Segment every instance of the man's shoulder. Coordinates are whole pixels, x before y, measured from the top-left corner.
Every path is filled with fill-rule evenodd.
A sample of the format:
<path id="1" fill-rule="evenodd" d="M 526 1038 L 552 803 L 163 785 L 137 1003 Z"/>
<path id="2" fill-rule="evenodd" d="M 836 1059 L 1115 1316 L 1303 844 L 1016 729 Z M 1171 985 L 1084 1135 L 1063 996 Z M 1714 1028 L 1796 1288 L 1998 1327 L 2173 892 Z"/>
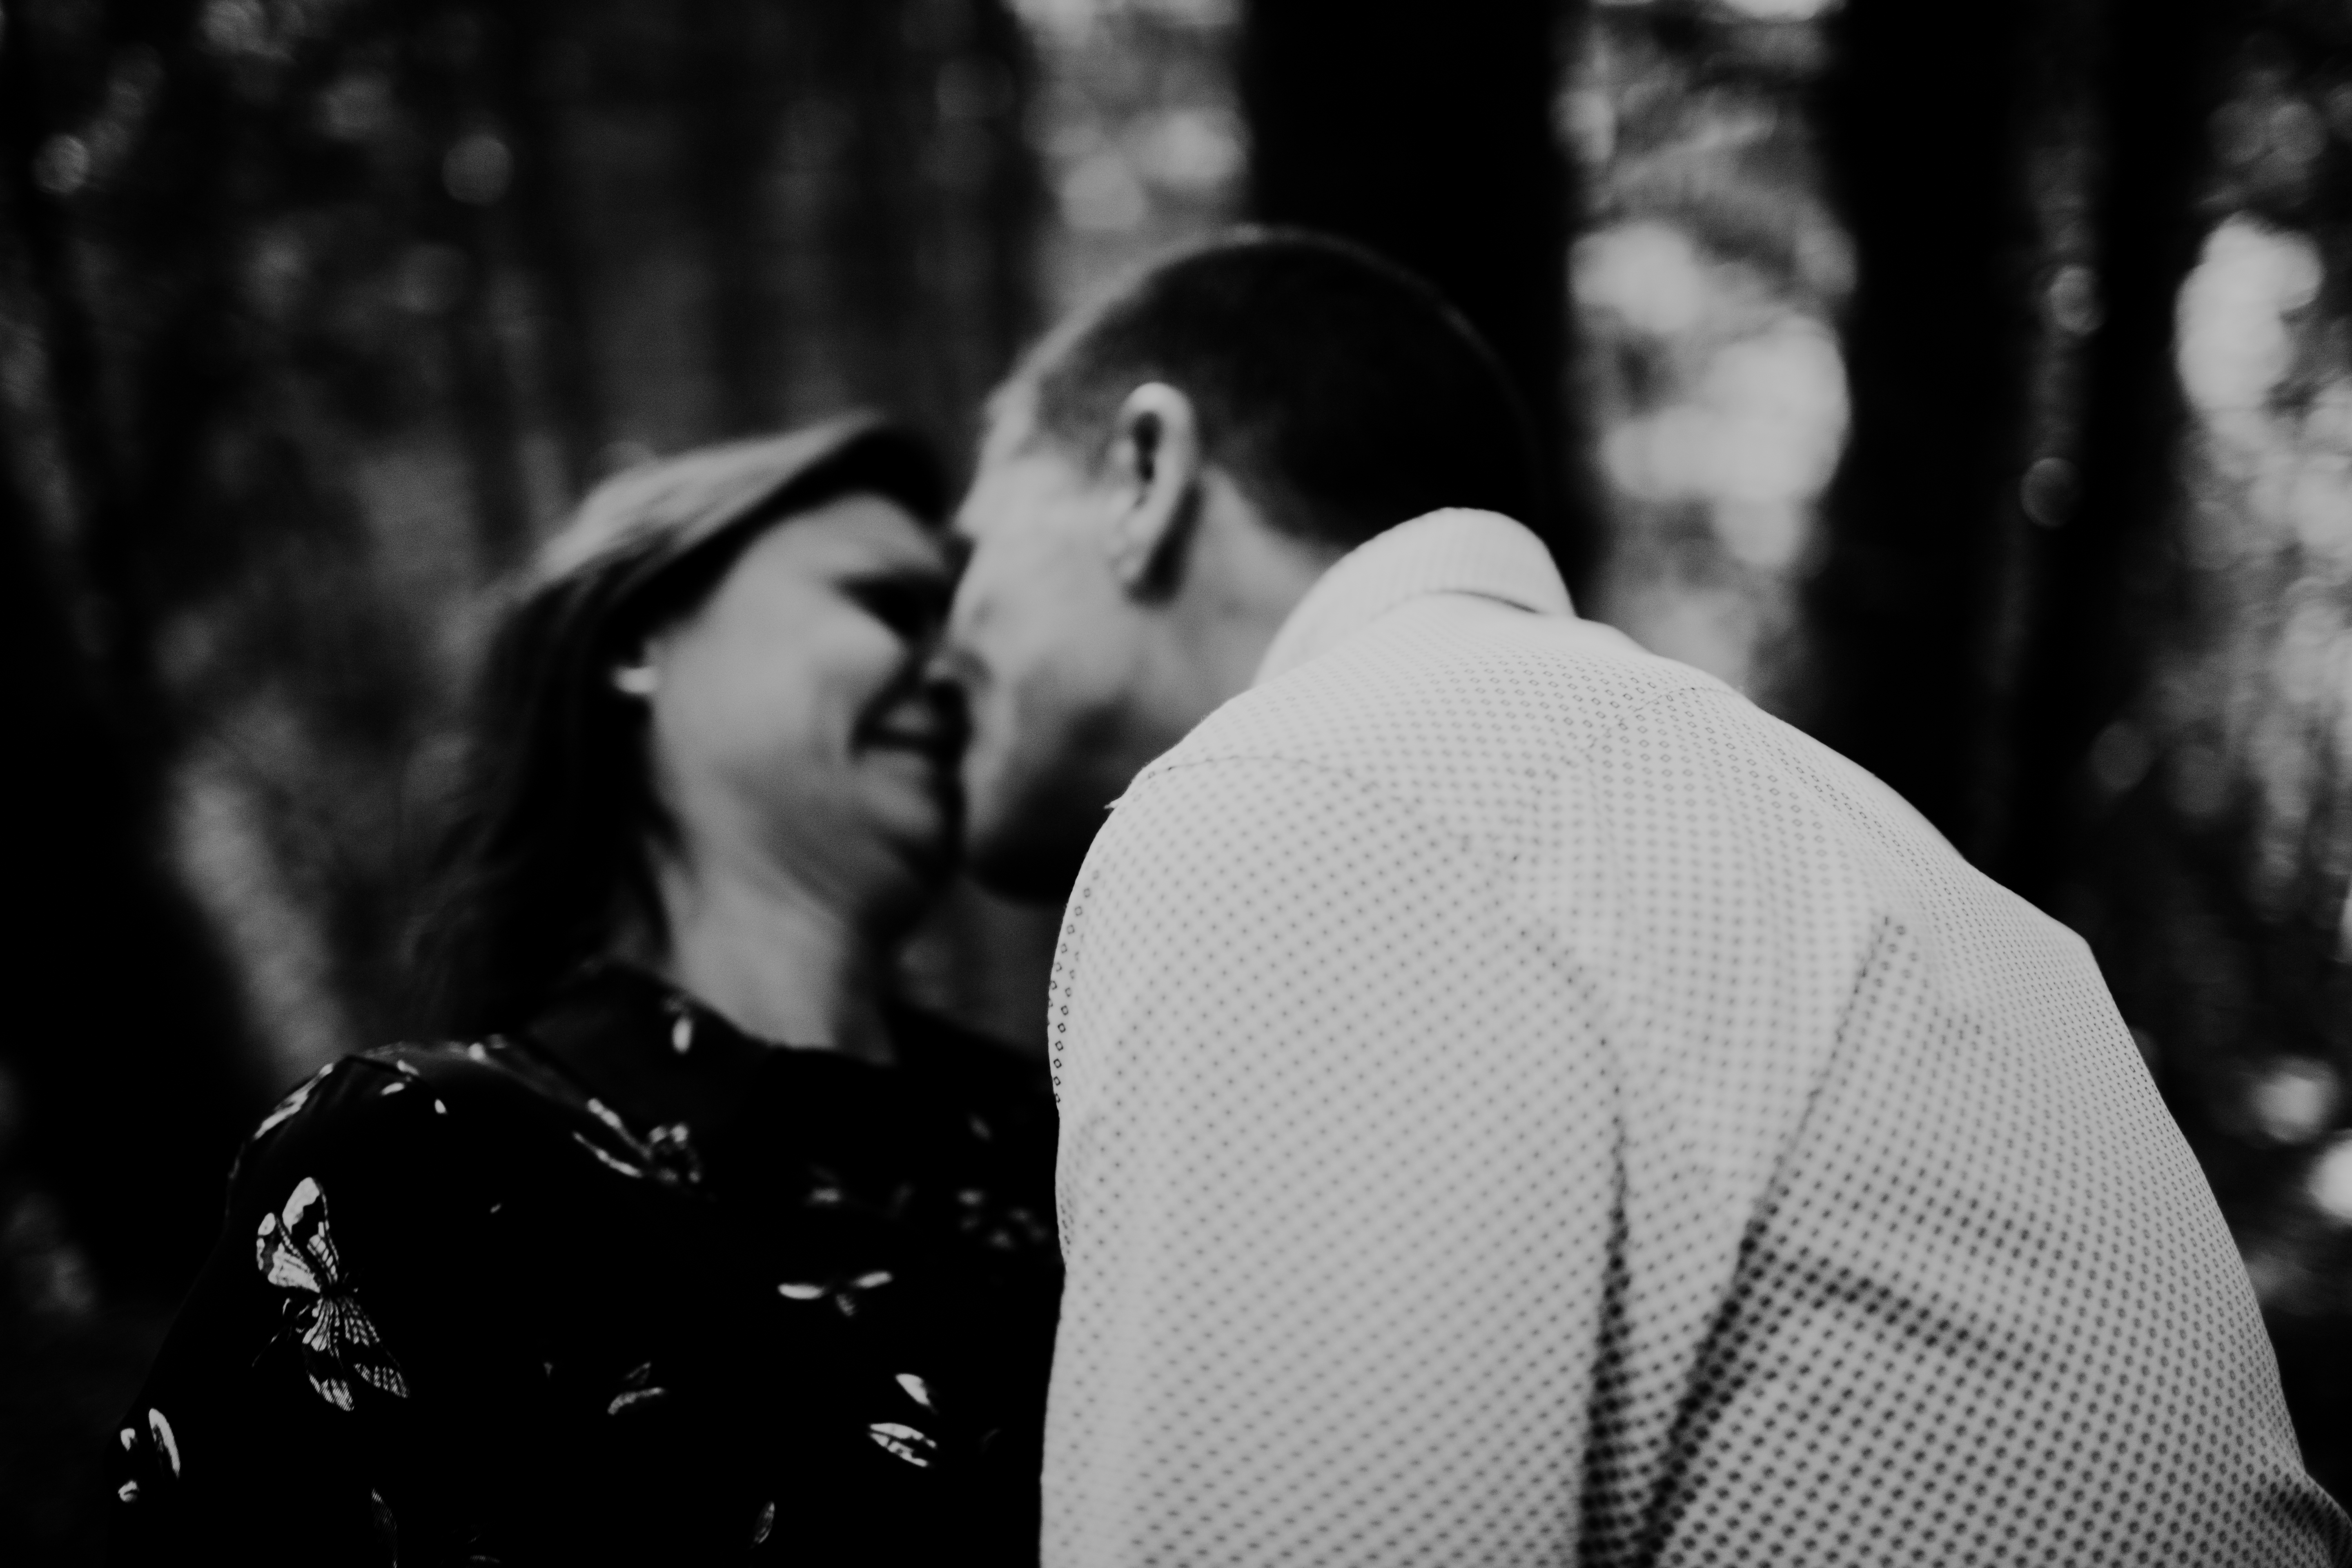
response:
<path id="1" fill-rule="evenodd" d="M 1957 858 L 1937 831 L 1880 781 L 1703 671 L 1644 652 L 1619 633 L 1593 623 L 1487 606 L 1412 619 L 1401 615 L 1229 702 L 1138 780 L 1137 795 L 1160 794 L 1200 769 L 1254 765 L 1253 811 L 1320 810 L 1307 772 L 1334 773 L 1472 844 L 1529 866 L 1560 851 L 1563 832 L 1602 836 L 1621 862 L 1677 861 L 1762 806 L 1851 852 L 1839 857 L 1869 900 L 1902 902 L 1918 880 L 1953 874 Z"/>
<path id="2" fill-rule="evenodd" d="M 1276 760 L 1328 768 L 1392 784 L 1468 772 L 1551 772 L 1575 763 L 1645 710 L 1685 693 L 1709 692 L 1739 700 L 1723 683 L 1696 669 L 1647 653 L 1612 627 L 1577 618 L 1528 614 L 1488 602 L 1415 606 L 1228 702 L 1150 769 L 1153 773 L 1223 760 Z"/>

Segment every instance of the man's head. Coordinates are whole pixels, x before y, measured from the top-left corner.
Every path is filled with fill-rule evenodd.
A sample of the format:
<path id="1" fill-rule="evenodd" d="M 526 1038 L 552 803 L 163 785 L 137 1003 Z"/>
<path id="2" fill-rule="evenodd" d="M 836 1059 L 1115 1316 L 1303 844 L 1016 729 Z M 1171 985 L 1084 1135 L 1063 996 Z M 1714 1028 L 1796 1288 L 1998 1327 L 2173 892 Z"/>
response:
<path id="1" fill-rule="evenodd" d="M 972 552 L 955 601 L 947 658 L 972 700 L 973 738 L 964 773 L 971 863 L 982 879 L 1010 894 L 1046 899 L 1066 894 L 1107 807 L 1140 768 L 1246 684 L 1283 618 L 1337 556 L 1386 529 L 1441 507 L 1481 507 L 1538 523 L 1544 492 L 1528 417 L 1492 353 L 1433 290 L 1390 264 L 1339 241 L 1297 233 L 1246 231 L 1159 262 L 1045 339 L 992 401 L 978 472 L 956 525 Z"/>

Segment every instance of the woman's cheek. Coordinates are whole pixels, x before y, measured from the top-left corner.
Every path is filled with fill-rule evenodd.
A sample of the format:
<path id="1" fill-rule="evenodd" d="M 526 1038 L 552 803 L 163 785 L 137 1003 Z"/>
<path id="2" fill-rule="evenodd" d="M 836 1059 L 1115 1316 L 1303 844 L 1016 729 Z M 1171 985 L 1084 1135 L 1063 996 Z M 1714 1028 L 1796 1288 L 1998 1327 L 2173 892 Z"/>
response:
<path id="1" fill-rule="evenodd" d="M 916 651 L 887 626 L 862 616 L 863 626 L 845 628 L 838 638 L 830 665 L 834 672 L 834 683 L 855 722 L 906 677 Z"/>

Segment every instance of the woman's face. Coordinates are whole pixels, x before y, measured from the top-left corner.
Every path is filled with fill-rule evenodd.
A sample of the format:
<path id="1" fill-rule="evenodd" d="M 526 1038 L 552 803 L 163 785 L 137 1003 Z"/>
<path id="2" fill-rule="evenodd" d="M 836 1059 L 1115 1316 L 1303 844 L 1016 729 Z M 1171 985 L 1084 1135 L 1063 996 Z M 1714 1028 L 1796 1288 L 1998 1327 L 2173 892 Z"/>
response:
<path id="1" fill-rule="evenodd" d="M 963 729 L 949 691 L 924 677 L 924 659 L 952 587 L 940 542 L 898 505 L 860 493 L 788 518 L 754 540 L 700 607 L 648 638 L 650 760 L 656 786 L 678 829 L 690 874 L 782 878 L 845 918 L 861 922 L 911 916 L 953 865 L 958 828 L 956 782 Z"/>

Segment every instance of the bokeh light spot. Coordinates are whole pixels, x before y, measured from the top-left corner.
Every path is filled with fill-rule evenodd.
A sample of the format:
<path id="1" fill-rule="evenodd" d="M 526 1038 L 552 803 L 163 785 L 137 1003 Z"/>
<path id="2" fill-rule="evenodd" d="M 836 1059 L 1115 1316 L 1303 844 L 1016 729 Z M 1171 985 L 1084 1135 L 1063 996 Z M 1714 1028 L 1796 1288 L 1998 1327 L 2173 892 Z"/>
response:
<path id="1" fill-rule="evenodd" d="M 1576 245 L 1571 259 L 1574 292 L 1581 303 L 1612 310 L 1635 329 L 1664 338 L 1690 331 L 1705 308 L 1707 285 L 1695 247 L 1684 231 L 1663 222 L 1644 221 L 1622 225 L 1588 237 Z"/>
<path id="2" fill-rule="evenodd" d="M 2307 1188 L 2315 1205 L 2329 1217 L 2341 1224 L 2352 1225 L 2352 1134 L 2337 1136 L 2312 1167 L 2307 1179 Z"/>
<path id="3" fill-rule="evenodd" d="M 47 138 L 34 156 L 31 174 L 37 186 L 49 195 L 62 197 L 75 194 L 87 183 L 92 167 L 92 154 L 87 142 L 78 136 L 61 133 Z"/>
<path id="4" fill-rule="evenodd" d="M 1149 214 L 1149 196 L 1127 162 L 1116 150 L 1105 149 L 1081 160 L 1062 181 L 1059 193 L 1064 219 L 1073 227 L 1084 231 L 1117 233 L 1135 229 Z"/>
<path id="5" fill-rule="evenodd" d="M 2314 242 L 2303 236 L 2283 232 L 2243 216 L 2234 216 L 2215 228 L 2179 298 L 2178 362 L 2184 386 L 2197 404 L 2214 412 L 2259 408 L 2285 374 L 2292 362 L 2294 343 L 2285 319 L 2312 303 L 2321 281 L 2321 263 Z"/>
<path id="6" fill-rule="evenodd" d="M 453 145 L 444 160 L 444 184 L 454 200 L 471 205 L 490 205 L 504 196 L 512 177 L 512 155 L 506 142 L 493 132 L 483 131 L 468 134 Z"/>
<path id="7" fill-rule="evenodd" d="M 2276 1142 L 2290 1144 L 2305 1143 L 2326 1130 L 2334 1115 L 2340 1093 L 2336 1076 L 2326 1063 L 2305 1058 L 2290 1058 L 2272 1066 L 2256 1079 L 2249 1093 L 2249 1110 L 2263 1133 Z"/>

